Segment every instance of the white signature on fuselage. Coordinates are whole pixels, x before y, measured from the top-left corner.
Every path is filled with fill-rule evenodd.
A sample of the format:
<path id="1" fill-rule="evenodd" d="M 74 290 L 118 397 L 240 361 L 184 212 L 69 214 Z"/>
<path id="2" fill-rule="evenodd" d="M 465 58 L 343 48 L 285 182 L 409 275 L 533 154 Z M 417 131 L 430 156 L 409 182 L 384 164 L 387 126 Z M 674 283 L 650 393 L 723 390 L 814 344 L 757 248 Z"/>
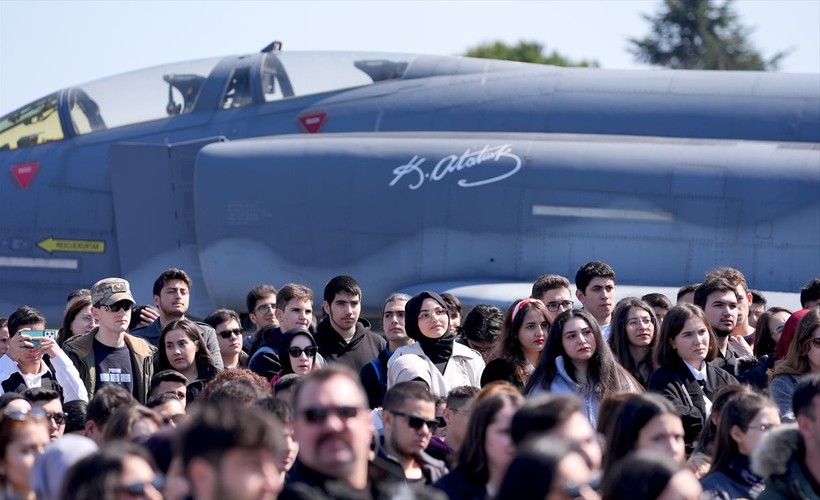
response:
<path id="1" fill-rule="evenodd" d="M 516 173 L 522 167 L 522 161 L 520 157 L 512 152 L 512 148 L 508 143 L 496 146 L 485 145 L 482 149 L 472 150 L 468 149 L 461 155 L 449 155 L 442 158 L 430 172 L 425 172 L 420 166 L 428 159 L 416 155 L 407 163 L 397 167 L 393 171 L 394 177 L 388 186 L 394 186 L 403 178 L 407 176 L 416 182 L 408 185 L 409 189 L 415 190 L 421 187 L 426 180 L 437 182 L 444 179 L 449 174 L 474 167 L 486 162 L 498 162 L 506 159 L 511 161 L 511 169 L 503 174 L 487 179 L 475 181 L 469 181 L 465 179 L 458 180 L 457 184 L 461 187 L 475 187 L 500 181 L 509 177 Z"/>

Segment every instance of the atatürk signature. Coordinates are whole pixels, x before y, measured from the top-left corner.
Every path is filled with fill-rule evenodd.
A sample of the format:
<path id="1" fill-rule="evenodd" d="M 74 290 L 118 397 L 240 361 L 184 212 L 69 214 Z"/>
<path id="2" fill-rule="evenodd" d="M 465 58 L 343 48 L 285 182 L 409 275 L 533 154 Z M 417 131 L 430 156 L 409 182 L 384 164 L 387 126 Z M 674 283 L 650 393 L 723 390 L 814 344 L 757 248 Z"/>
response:
<path id="1" fill-rule="evenodd" d="M 416 155 L 406 164 L 396 167 L 393 171 L 394 177 L 388 186 L 394 186 L 404 177 L 410 175 L 415 182 L 407 186 L 413 191 L 421 187 L 426 180 L 438 182 L 443 179 L 449 174 L 472 168 L 487 162 L 509 162 L 510 170 L 500 175 L 487 179 L 475 181 L 469 181 L 465 179 L 458 180 L 457 184 L 461 187 L 475 187 L 500 181 L 509 177 L 516 173 L 522 167 L 522 161 L 520 157 L 512 152 L 512 147 L 508 144 L 490 147 L 488 144 L 481 149 L 475 150 L 468 149 L 461 155 L 449 155 L 441 159 L 429 173 L 424 171 L 420 166 L 428 159 Z"/>

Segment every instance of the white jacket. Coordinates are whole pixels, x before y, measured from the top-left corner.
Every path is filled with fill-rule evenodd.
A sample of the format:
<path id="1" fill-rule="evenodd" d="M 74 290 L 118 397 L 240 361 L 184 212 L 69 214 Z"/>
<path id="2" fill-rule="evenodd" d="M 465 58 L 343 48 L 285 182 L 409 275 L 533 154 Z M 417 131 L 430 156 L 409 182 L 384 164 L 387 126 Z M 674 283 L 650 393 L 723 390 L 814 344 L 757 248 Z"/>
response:
<path id="1" fill-rule="evenodd" d="M 427 364 L 432 381 L 430 389 L 433 395 L 445 398 L 453 388 L 465 385 L 469 386 L 480 387 L 480 380 L 485 364 L 481 356 L 475 350 L 454 341 L 453 352 L 443 375 L 436 366 L 424 353 L 420 345 L 416 343 L 402 347 L 396 350 L 388 362 L 388 381 L 395 380 L 395 376 L 391 377 L 391 370 L 395 370 L 396 360 L 404 355 L 416 355 L 423 359 Z M 386 389 L 390 389 L 390 383 Z"/>

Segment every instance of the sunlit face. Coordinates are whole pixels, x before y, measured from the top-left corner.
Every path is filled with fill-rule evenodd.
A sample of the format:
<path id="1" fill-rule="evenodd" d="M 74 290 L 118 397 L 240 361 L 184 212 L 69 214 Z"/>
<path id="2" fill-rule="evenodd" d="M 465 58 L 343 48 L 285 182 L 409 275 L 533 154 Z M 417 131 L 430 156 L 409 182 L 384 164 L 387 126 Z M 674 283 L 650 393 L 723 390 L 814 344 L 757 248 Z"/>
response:
<path id="1" fill-rule="evenodd" d="M 719 336 L 728 336 L 735 327 L 737 323 L 738 313 L 738 301 L 734 291 L 730 290 L 724 291 L 714 291 L 707 296 L 704 311 L 705 317 L 715 332 Z"/>
<path id="2" fill-rule="evenodd" d="M 258 330 L 271 325 L 275 327 L 279 325 L 276 314 L 276 294 L 272 294 L 261 298 L 256 301 L 253 311 L 249 311 L 249 318 Z"/>
<path id="3" fill-rule="evenodd" d="M 422 303 L 418 320 L 418 326 L 421 332 L 425 337 L 434 339 L 442 337 L 449 330 L 449 314 L 447 309 L 431 298 L 426 298 Z"/>
<path id="4" fill-rule="evenodd" d="M 307 330 L 311 323 L 313 312 L 311 300 L 302 300 L 298 298 L 293 298 L 286 303 L 283 309 L 276 309 L 276 314 L 282 333 L 294 329 L 299 328 Z"/>
<path id="5" fill-rule="evenodd" d="M 768 322 L 768 327 L 772 337 L 772 338 L 776 344 L 778 342 L 781 336 L 786 322 L 790 316 L 788 312 L 782 311 L 770 315 Z"/>
<path id="6" fill-rule="evenodd" d="M 338 292 L 331 303 L 323 302 L 323 307 L 325 312 L 329 317 L 331 323 L 337 331 L 344 332 L 352 334 L 355 330 L 357 322 L 361 312 L 361 297 L 347 292 Z"/>
<path id="7" fill-rule="evenodd" d="M 496 414 L 492 421 L 487 427 L 485 437 L 485 451 L 489 464 L 490 470 L 505 471 L 515 454 L 515 447 L 510 434 L 512 417 L 518 409 L 514 405 L 505 404 Z"/>
<path id="8" fill-rule="evenodd" d="M 275 499 L 283 486 L 283 477 L 278 467 L 277 458 L 272 451 L 265 449 L 247 449 L 233 448 L 224 454 L 219 463 L 215 491 L 211 498 L 220 499 L 243 500 Z"/>
<path id="9" fill-rule="evenodd" d="M 65 427 L 65 420 L 63 412 L 63 407 L 60 398 L 47 401 L 36 401 L 32 403 L 32 407 L 38 407 L 46 413 L 49 427 L 49 436 L 51 441 L 58 439 L 64 435 Z"/>
<path id="10" fill-rule="evenodd" d="M 189 303 L 189 289 L 187 284 L 181 280 L 169 280 L 162 288 L 159 295 L 154 297 L 155 303 L 164 315 L 171 318 L 178 318 L 183 316 L 188 311 Z"/>
<path id="11" fill-rule="evenodd" d="M 699 317 L 693 317 L 688 319 L 680 333 L 671 340 L 671 344 L 681 358 L 696 369 L 700 369 L 703 362 L 708 354 L 709 344 L 709 332 L 705 323 Z"/>
<path id="12" fill-rule="evenodd" d="M 744 289 L 742 285 L 738 285 L 735 290 L 738 298 L 737 316 L 736 325 L 745 325 L 748 320 L 751 302 L 751 294 Z"/>
<path id="13" fill-rule="evenodd" d="M 556 289 L 547 290 L 540 298 L 547 308 L 547 318 L 551 325 L 554 322 L 558 315 L 567 310 L 572 309 L 573 305 L 573 301 L 570 290 L 564 286 Z"/>
<path id="14" fill-rule="evenodd" d="M 522 325 L 518 331 L 518 340 L 522 348 L 525 353 L 539 353 L 543 350 L 547 337 L 549 329 L 549 324 L 546 317 L 537 309 L 531 308 L 525 314 Z"/>
<path id="15" fill-rule="evenodd" d="M 184 408 L 186 405 L 186 385 L 180 382 L 172 381 L 161 381 L 158 385 L 153 393 L 155 396 L 167 393 L 175 394 L 182 403 Z"/>
<path id="16" fill-rule="evenodd" d="M 775 407 L 765 407 L 759 411 L 749 423 L 745 431 L 734 425 L 731 430 L 731 436 L 737 443 L 739 452 L 744 455 L 751 456 L 753 452 L 757 447 L 764 434 L 771 428 L 781 425 L 779 410 Z"/>
<path id="17" fill-rule="evenodd" d="M 194 366 L 197 349 L 196 344 L 189 338 L 187 333 L 181 329 L 175 329 L 168 332 L 165 336 L 165 348 L 167 358 L 172 368 L 183 373 L 189 370 Z"/>
<path id="18" fill-rule="evenodd" d="M 556 472 L 546 498 L 548 500 L 598 500 L 600 497 L 597 493 L 589 484 L 594 478 L 594 473 L 582 456 L 576 452 L 571 452 L 564 457 L 558 464 Z M 581 486 L 577 496 L 570 496 L 566 493 L 566 489 L 571 486 Z"/>
<path id="19" fill-rule="evenodd" d="M 431 430 L 427 425 L 423 425 L 417 429 L 411 428 L 409 417 L 394 414 L 387 411 L 384 414 L 385 436 L 394 452 L 398 455 L 404 457 L 416 457 L 427 447 L 433 434 Z M 433 402 L 409 399 L 397 409 L 401 413 L 429 421 L 436 419 L 435 412 L 435 406 Z"/>
<path id="20" fill-rule="evenodd" d="M 756 327 L 760 316 L 764 313 L 766 309 L 766 305 L 763 303 L 752 303 L 749 307 L 748 324 L 752 327 Z"/>
<path id="21" fill-rule="evenodd" d="M 71 330 L 71 335 L 81 335 L 87 333 L 97 326 L 96 320 L 92 314 L 90 305 L 83 308 L 75 317 L 70 326 Z"/>
<path id="22" fill-rule="evenodd" d="M 314 345 L 310 338 L 304 335 L 295 335 L 291 341 L 289 347 L 301 349 L 303 351 L 297 356 L 293 356 L 289 350 L 288 355 L 290 358 L 290 362 L 294 373 L 302 375 L 309 373 L 312 369 L 315 358 L 315 354 L 311 357 L 303 350 L 310 347 L 314 347 Z"/>
<path id="23" fill-rule="evenodd" d="M 600 324 L 608 324 L 616 299 L 616 288 L 613 278 L 593 277 L 585 291 L 577 290 L 576 295 L 578 299 L 583 305 L 584 309 L 592 314 Z"/>
<path id="24" fill-rule="evenodd" d="M 636 444 L 637 449 L 647 449 L 657 451 L 667 456 L 674 458 L 678 463 L 683 464 L 686 458 L 685 454 L 684 431 L 681 419 L 676 415 L 665 413 L 653 417 L 639 432 Z"/>
<path id="25" fill-rule="evenodd" d="M 562 345 L 569 358 L 574 362 L 579 362 L 584 363 L 593 357 L 596 349 L 596 341 L 594 337 L 593 331 L 589 324 L 582 317 L 574 317 L 566 321 L 563 326 L 562 333 Z"/>
<path id="26" fill-rule="evenodd" d="M 144 490 L 144 494 L 138 497 L 150 500 L 162 500 L 162 493 L 152 484 L 156 474 L 149 464 L 141 457 L 133 455 L 127 455 L 123 461 L 118 487 L 118 500 L 132 500 L 136 497 L 125 490 L 130 486 L 141 485 Z"/>
<path id="27" fill-rule="evenodd" d="M 687 468 L 683 468 L 674 474 L 667 484 L 666 487 L 657 498 L 657 500 L 700 500 L 703 492 L 702 487 L 696 476 Z"/>
<path id="28" fill-rule="evenodd" d="M 220 353 L 231 356 L 239 353 L 242 348 L 242 329 L 238 322 L 234 319 L 228 319 L 230 320 L 218 324 L 215 328 L 218 344 L 220 349 Z M 223 334 L 230 334 L 227 338 L 223 338 Z"/>
<path id="29" fill-rule="evenodd" d="M 3 472 L 7 482 L 17 492 L 30 492 L 29 481 L 30 473 L 36 459 L 50 442 L 49 431 L 44 421 L 30 421 L 18 428 L 12 441 L 7 445 L 5 455 L 2 459 Z"/>
<path id="30" fill-rule="evenodd" d="M 626 330 L 629 342 L 633 346 L 644 348 L 650 345 L 655 334 L 655 327 L 649 312 L 639 307 L 631 307 L 627 315 L 626 322 Z"/>
<path id="31" fill-rule="evenodd" d="M 457 327 L 461 325 L 462 320 L 462 316 L 458 311 L 454 310 L 454 311 L 449 312 L 450 323 L 449 330 L 454 336 L 457 332 L 456 331 Z"/>
<path id="32" fill-rule="evenodd" d="M 405 342 L 407 338 L 405 326 L 405 309 L 406 301 L 402 300 L 397 300 L 386 303 L 383 313 L 383 328 L 388 341 L 392 342 L 401 343 Z"/>
<path id="33" fill-rule="evenodd" d="M 130 306 L 124 307 L 117 311 L 107 309 L 106 306 L 102 306 L 92 308 L 92 312 L 101 331 L 118 334 L 126 332 L 130 323 L 131 317 L 131 310 Z M 120 305 L 129 301 L 122 301 L 114 304 L 115 308 L 120 307 Z"/>

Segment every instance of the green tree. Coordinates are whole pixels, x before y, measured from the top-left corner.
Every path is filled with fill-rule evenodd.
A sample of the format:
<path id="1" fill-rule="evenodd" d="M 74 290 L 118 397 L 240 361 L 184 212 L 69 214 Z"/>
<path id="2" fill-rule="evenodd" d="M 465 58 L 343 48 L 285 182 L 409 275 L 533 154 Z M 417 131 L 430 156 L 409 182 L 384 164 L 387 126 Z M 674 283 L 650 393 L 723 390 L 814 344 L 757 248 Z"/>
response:
<path id="1" fill-rule="evenodd" d="M 733 0 L 725 0 L 721 6 L 714 0 L 664 0 L 662 10 L 655 16 L 643 15 L 651 25 L 651 34 L 642 39 L 630 38 L 631 52 L 638 61 L 674 69 L 753 70 L 776 70 L 781 59 L 787 55 L 787 51 L 778 52 L 767 61 L 748 39 L 752 30 L 743 26 L 732 6 Z"/>
<path id="2" fill-rule="evenodd" d="M 479 45 L 467 51 L 466 56 L 490 59 L 495 59 L 563 66 L 599 67 L 598 61 L 589 61 L 583 60 L 579 62 L 572 61 L 554 50 L 549 54 L 545 54 L 545 49 L 544 45 L 535 41 L 520 41 L 516 46 L 509 46 L 499 41 L 491 43 Z"/>

